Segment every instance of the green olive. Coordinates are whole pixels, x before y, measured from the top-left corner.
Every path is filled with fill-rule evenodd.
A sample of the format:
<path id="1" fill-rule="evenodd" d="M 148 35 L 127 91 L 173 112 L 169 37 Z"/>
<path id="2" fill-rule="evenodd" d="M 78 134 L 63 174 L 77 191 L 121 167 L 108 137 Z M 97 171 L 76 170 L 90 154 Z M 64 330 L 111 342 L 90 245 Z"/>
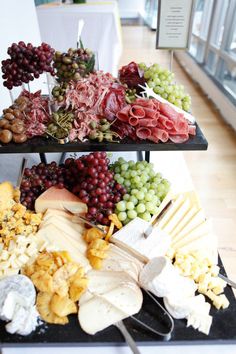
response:
<path id="1" fill-rule="evenodd" d="M 107 131 L 108 129 L 109 131 L 110 125 L 109 123 L 106 124 L 104 124 L 99 127 L 99 130 L 103 132 Z"/>

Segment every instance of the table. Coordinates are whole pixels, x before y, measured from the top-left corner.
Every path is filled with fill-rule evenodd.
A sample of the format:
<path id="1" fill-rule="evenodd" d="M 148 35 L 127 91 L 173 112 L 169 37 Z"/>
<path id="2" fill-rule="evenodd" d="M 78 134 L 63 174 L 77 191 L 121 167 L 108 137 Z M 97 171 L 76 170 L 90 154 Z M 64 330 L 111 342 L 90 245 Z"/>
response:
<path id="1" fill-rule="evenodd" d="M 83 19 L 85 23 L 82 33 L 82 39 L 85 47 L 97 52 L 98 58 L 99 69 L 109 72 L 116 76 L 120 56 L 122 49 L 120 23 L 117 1 L 97 2 L 98 1 L 85 4 L 76 4 L 62 5 L 56 4 L 48 5 L 44 5 L 37 7 L 37 13 L 41 36 L 42 40 L 48 43 L 57 50 L 66 51 L 71 47 L 75 48 L 77 43 L 78 31 L 78 20 Z"/>
<path id="2" fill-rule="evenodd" d="M 159 151 L 157 152 L 152 152 L 151 156 L 151 160 L 155 165 L 157 171 L 161 171 L 164 176 L 169 179 L 172 184 L 174 191 L 188 190 L 194 187 L 186 164 L 182 152 L 164 151 Z M 125 347 L 112 346 L 106 347 L 100 347 L 81 347 L 71 348 L 67 347 L 59 348 L 5 348 L 2 350 L 2 354 L 29 354 L 33 352 L 35 354 L 46 354 L 61 354 L 66 351 L 70 354 L 82 354 L 86 350 L 86 354 L 126 354 L 130 353 L 129 348 Z M 180 354 L 187 349 L 189 354 L 232 354 L 236 353 L 236 345 L 222 345 L 216 342 L 216 345 L 202 345 L 184 346 L 180 345 L 174 346 L 166 346 L 159 343 L 155 346 L 140 347 L 142 354 L 155 354 L 159 351 L 163 354 Z M 130 152 L 124 157 L 127 159 L 133 158 Z"/>

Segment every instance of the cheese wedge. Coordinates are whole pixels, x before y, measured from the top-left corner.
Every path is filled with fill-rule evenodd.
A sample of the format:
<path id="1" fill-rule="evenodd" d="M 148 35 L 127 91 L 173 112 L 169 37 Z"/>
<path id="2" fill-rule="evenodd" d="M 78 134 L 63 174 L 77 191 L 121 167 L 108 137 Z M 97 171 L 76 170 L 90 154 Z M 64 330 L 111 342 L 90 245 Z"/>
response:
<path id="1" fill-rule="evenodd" d="M 210 233 L 210 230 L 209 225 L 207 221 L 205 221 L 203 222 L 193 229 L 188 233 L 179 234 L 178 237 L 179 238 L 176 242 L 175 239 L 171 244 L 172 247 L 175 248 L 179 248 L 189 243 L 194 240 Z"/>
<path id="2" fill-rule="evenodd" d="M 192 206 L 178 223 L 172 231 L 171 234 L 172 239 L 174 239 L 176 235 L 178 235 L 189 222 L 198 211 L 200 209 L 198 209 L 194 206 Z"/>
<path id="3" fill-rule="evenodd" d="M 35 209 L 37 213 L 40 212 L 44 212 L 48 209 L 54 209 L 63 210 L 66 208 L 69 210 L 73 210 L 73 212 L 80 214 L 88 213 L 87 212 L 87 205 L 80 200 L 80 199 L 70 192 L 64 188 L 60 189 L 54 186 L 55 187 L 52 187 L 47 190 L 36 199 L 35 204 Z"/>
<path id="4" fill-rule="evenodd" d="M 141 262 L 136 258 L 132 256 L 128 253 L 111 243 L 108 251 L 107 252 L 107 258 L 103 260 L 102 266 L 102 270 L 110 271 L 114 271 L 118 272 L 121 271 L 125 272 L 129 275 L 135 280 L 138 281 L 138 277 L 140 272 L 143 267 L 143 263 Z"/>
<path id="5" fill-rule="evenodd" d="M 92 275 L 89 279 L 89 288 L 81 297 L 79 303 L 78 319 L 81 327 L 86 333 L 94 335 L 96 333 L 123 319 L 135 314 L 139 312 L 141 308 L 143 299 L 141 290 L 127 274 L 123 272 L 108 272 L 92 271 Z"/>
<path id="6" fill-rule="evenodd" d="M 189 199 L 186 199 L 184 202 L 172 217 L 167 224 L 163 229 L 163 230 L 171 235 L 171 233 L 178 224 L 183 218 L 189 210 L 190 206 L 190 202 Z"/>
<path id="7" fill-rule="evenodd" d="M 158 223 L 157 226 L 158 229 L 164 229 L 165 225 L 166 227 L 168 223 L 172 219 L 174 215 L 184 202 L 185 200 L 184 194 L 183 196 L 182 194 L 177 197 L 177 198 L 169 208 L 167 211 Z"/>
<path id="8" fill-rule="evenodd" d="M 54 225 L 47 225 L 49 226 L 43 228 L 38 231 L 37 236 L 39 240 L 41 240 L 45 241 L 49 244 L 50 248 L 54 248 L 57 250 L 64 250 L 69 252 L 73 260 L 78 263 L 82 265 L 86 270 L 91 269 L 91 267 L 88 260 L 85 255 L 84 248 L 79 241 L 77 242 L 64 232 L 63 232 Z"/>

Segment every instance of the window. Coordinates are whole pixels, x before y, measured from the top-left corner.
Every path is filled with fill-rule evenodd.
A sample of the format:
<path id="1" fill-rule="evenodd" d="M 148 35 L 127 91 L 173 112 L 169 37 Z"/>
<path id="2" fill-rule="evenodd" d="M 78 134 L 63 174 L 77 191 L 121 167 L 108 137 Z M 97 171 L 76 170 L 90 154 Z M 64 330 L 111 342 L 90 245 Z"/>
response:
<path id="1" fill-rule="evenodd" d="M 202 67 L 222 89 L 225 93 L 232 101 L 236 106 L 236 0 L 196 0 L 194 11 L 190 45 L 189 49 L 189 53 Z"/>

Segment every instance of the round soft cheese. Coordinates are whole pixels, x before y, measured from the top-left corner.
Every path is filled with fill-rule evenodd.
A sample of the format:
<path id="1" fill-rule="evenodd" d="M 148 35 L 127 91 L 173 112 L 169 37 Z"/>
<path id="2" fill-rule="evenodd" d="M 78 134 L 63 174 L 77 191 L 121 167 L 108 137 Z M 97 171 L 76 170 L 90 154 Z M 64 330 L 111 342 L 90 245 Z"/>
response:
<path id="1" fill-rule="evenodd" d="M 20 296 L 22 301 L 24 301 L 25 307 L 29 307 L 34 305 L 35 303 L 36 293 L 35 288 L 31 280 L 27 277 L 23 275 L 12 275 L 14 276 L 10 276 L 3 278 L 0 282 L 0 318 L 4 320 L 4 315 L 2 312 L 4 307 L 5 301 L 9 293 L 12 292 L 16 293 Z"/>

